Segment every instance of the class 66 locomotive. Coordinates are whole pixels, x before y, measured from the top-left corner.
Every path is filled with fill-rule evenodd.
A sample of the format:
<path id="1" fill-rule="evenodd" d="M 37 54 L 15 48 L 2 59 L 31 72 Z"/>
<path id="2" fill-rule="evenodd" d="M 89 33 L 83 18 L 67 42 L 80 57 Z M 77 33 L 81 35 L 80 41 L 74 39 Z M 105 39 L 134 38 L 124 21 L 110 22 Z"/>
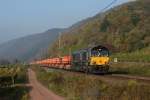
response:
<path id="1" fill-rule="evenodd" d="M 96 73 L 103 73 L 108 72 L 109 68 L 109 61 L 110 59 L 109 54 L 109 50 L 105 47 L 100 45 L 98 46 L 97 46 L 89 48 L 84 49 L 73 53 L 72 56 L 72 67 L 73 69 L 87 72 Z"/>
<path id="2" fill-rule="evenodd" d="M 45 66 L 45 67 L 56 68 L 69 70 L 78 71 L 82 71 L 88 73 L 107 73 L 109 70 L 109 63 L 110 59 L 109 55 L 109 51 L 106 47 L 99 45 L 97 46 L 96 46 L 84 49 L 77 51 L 76 51 L 72 53 L 68 56 L 60 57 L 56 58 L 52 58 L 36 61 L 35 61 L 30 64 Z"/>

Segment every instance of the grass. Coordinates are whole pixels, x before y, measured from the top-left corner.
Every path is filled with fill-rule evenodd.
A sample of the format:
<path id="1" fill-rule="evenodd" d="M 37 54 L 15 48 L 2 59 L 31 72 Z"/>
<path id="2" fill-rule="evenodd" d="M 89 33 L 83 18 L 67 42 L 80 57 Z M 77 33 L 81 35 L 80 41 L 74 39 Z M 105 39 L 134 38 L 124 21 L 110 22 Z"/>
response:
<path id="1" fill-rule="evenodd" d="M 150 49 L 149 47 L 138 51 L 130 53 L 117 53 L 119 54 L 112 55 L 112 59 L 114 58 L 118 58 L 118 61 L 120 62 L 116 63 L 112 63 L 110 64 L 111 68 L 111 72 L 118 73 L 131 74 L 133 75 L 148 76 L 149 78 L 150 74 L 150 62 L 149 64 L 150 60 Z"/>
<path id="2" fill-rule="evenodd" d="M 114 63 L 110 64 L 111 68 L 110 67 L 110 72 L 124 74 L 129 74 L 133 75 L 146 76 L 150 77 L 150 64 L 142 63 L 135 63 L 137 62 L 132 63 L 126 62 L 128 63 L 119 62 L 118 63 Z"/>
<path id="3" fill-rule="evenodd" d="M 28 100 L 28 96 L 27 92 L 29 91 L 27 87 L 23 86 L 13 86 L 15 87 L 10 87 L 0 88 L 0 100 Z"/>
<path id="4" fill-rule="evenodd" d="M 126 61 L 139 62 L 150 62 L 150 47 L 146 48 L 144 48 L 144 49 L 129 53 L 119 53 L 112 55 L 112 60 L 114 58 L 118 58 L 119 61 Z"/>
<path id="5" fill-rule="evenodd" d="M 130 80 L 126 82 L 115 84 L 113 84 L 107 83 L 98 78 L 90 76 L 91 75 L 82 74 L 84 75 L 75 74 L 71 74 L 60 71 L 53 70 L 47 71 L 43 70 L 42 68 L 37 67 L 33 69 L 36 71 L 39 81 L 51 90 L 58 94 L 59 95 L 63 96 L 68 100 L 142 100 L 149 100 L 150 98 L 150 94 L 149 96 L 150 90 L 150 85 L 142 84 L 139 83 L 134 80 Z"/>
<path id="6" fill-rule="evenodd" d="M 0 84 L 1 84 L 0 87 L 0 100 L 28 100 L 28 96 L 29 98 L 28 94 L 29 88 L 24 85 L 28 82 L 27 73 L 27 68 L 25 66 L 21 65 L 6 65 L 4 66 L 0 66 L 0 79 L 3 80 Z"/>

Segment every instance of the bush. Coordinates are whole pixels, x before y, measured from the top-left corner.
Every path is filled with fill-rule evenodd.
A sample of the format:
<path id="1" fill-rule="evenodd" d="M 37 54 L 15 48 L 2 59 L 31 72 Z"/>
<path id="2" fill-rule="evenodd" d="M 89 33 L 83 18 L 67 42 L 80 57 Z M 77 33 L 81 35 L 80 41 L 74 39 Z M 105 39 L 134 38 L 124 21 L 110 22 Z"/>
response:
<path id="1" fill-rule="evenodd" d="M 40 67 L 38 72 L 36 68 L 36 70 L 38 77 L 39 75 L 38 79 L 43 83 L 43 82 L 46 83 L 48 88 L 53 91 L 59 95 L 66 97 L 67 100 L 111 100 L 109 99 L 114 100 L 118 99 L 121 100 L 148 100 L 150 97 L 150 95 L 148 95 L 150 92 L 150 86 L 148 85 L 144 85 L 132 80 L 130 80 L 127 82 L 119 83 L 118 81 L 118 84 L 112 84 L 113 82 L 111 84 L 109 83 L 104 82 L 104 81 L 100 79 L 102 78 L 94 77 L 90 75 L 83 74 L 83 75 L 67 72 L 62 72 L 57 70 L 49 71 L 42 70 L 42 73 Z"/>
<path id="2" fill-rule="evenodd" d="M 21 65 L 8 65 L 10 66 L 4 65 L 6 66 L 2 66 L 0 69 L 0 75 L 2 80 L 2 78 L 6 80 L 5 81 L 1 81 L 0 90 L 0 100 L 2 99 L 3 100 L 3 99 L 6 100 L 27 100 L 29 96 L 28 95 L 29 88 L 25 86 L 25 82 L 26 84 L 28 80 L 27 75 L 27 68 L 25 66 Z"/>

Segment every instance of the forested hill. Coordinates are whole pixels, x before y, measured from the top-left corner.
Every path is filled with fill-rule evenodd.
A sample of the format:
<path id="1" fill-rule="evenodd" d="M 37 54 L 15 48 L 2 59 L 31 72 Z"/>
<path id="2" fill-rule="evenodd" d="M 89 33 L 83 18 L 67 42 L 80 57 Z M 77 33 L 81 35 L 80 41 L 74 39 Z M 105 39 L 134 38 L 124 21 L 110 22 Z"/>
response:
<path id="1" fill-rule="evenodd" d="M 114 8 L 104 13 L 97 14 L 97 15 L 91 18 L 84 21 L 84 23 L 80 24 L 80 27 L 75 27 L 71 30 L 67 32 L 63 33 L 62 37 L 61 38 L 61 51 L 58 50 L 58 41 L 55 42 L 50 48 L 49 52 L 46 56 L 51 56 L 52 54 L 56 54 L 55 57 L 58 53 L 56 52 L 61 52 L 63 55 L 68 54 L 69 49 L 71 48 L 72 52 L 75 50 L 94 45 L 102 44 L 107 46 L 113 50 L 120 52 L 130 52 L 150 46 L 150 0 L 138 0 L 136 1 L 127 3 Z"/>

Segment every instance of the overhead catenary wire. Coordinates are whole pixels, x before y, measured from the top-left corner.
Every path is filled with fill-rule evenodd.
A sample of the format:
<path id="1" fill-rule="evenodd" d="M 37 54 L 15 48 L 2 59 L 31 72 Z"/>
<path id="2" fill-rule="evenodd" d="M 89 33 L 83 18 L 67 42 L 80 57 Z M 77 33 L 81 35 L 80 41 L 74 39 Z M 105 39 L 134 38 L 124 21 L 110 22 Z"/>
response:
<path id="1" fill-rule="evenodd" d="M 61 52 L 60 54 L 61 50 L 61 37 L 62 33 L 60 31 L 59 33 L 59 39 L 58 43 L 59 49 L 59 57 L 61 57 Z"/>
<path id="2" fill-rule="evenodd" d="M 113 5 L 113 4 L 117 2 L 117 0 L 114 0 L 106 6 L 102 9 L 101 8 L 101 12 L 105 11 L 107 9 Z M 58 45 L 59 51 L 60 51 L 61 51 L 61 37 L 62 33 L 60 31 L 59 36 Z M 69 48 L 70 54 L 71 52 L 71 48 Z M 59 52 L 59 57 L 61 57 L 61 56 L 60 52 Z"/>
<path id="3" fill-rule="evenodd" d="M 119 0 L 113 0 L 113 1 L 103 8 L 102 7 L 101 12 L 103 12 L 110 7 Z"/>

